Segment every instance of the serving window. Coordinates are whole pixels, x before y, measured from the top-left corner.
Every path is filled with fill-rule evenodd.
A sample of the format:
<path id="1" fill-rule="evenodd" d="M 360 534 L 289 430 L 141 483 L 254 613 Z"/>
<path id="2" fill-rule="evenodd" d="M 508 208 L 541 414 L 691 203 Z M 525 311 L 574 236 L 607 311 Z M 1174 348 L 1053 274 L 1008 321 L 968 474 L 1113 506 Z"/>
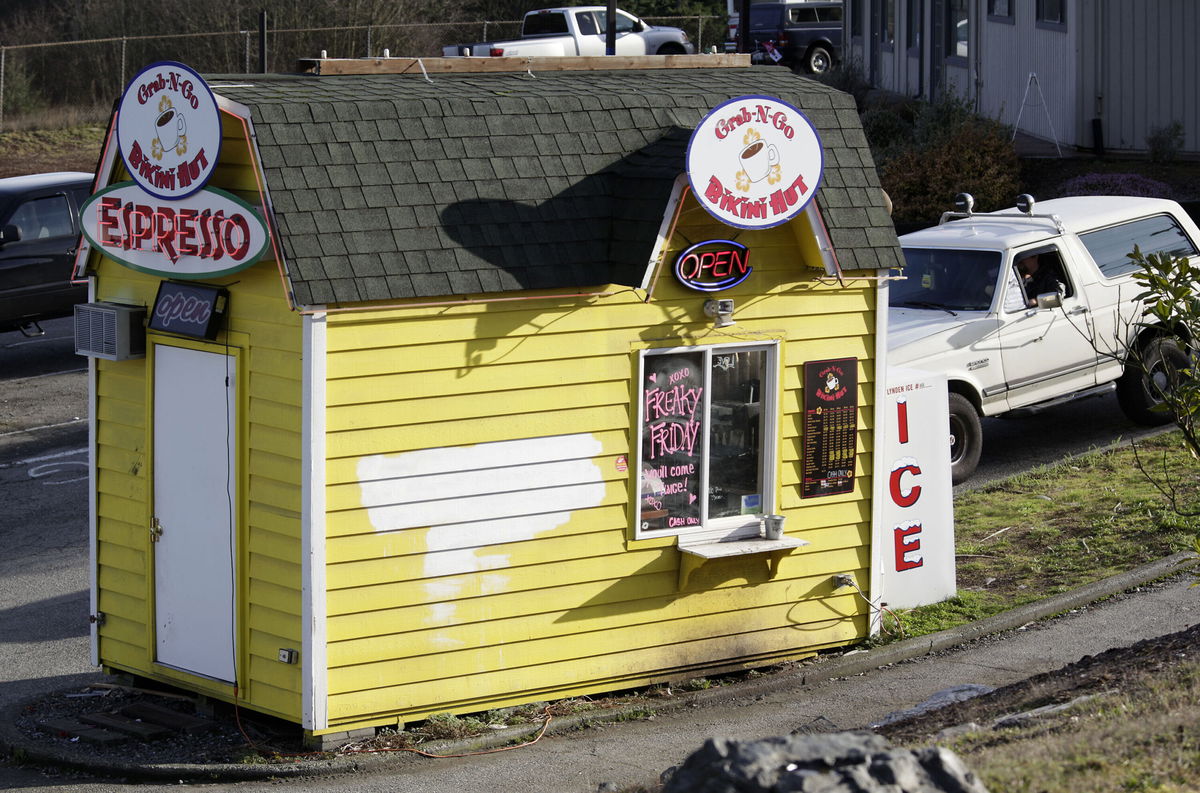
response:
<path id="1" fill-rule="evenodd" d="M 778 353 L 776 344 L 761 344 L 682 348 L 645 351 L 640 358 L 638 508 L 635 536 L 639 538 L 697 532 L 716 537 L 758 532 L 759 516 L 773 512 L 774 473 L 775 401 Z"/>

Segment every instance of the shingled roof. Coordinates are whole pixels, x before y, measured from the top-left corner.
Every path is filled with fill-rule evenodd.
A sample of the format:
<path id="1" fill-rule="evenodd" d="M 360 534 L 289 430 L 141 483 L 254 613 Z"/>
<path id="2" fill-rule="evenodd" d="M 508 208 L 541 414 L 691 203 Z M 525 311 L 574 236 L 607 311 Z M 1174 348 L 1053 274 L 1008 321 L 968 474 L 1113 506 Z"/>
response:
<path id="1" fill-rule="evenodd" d="M 339 76 L 269 75 L 210 80 L 214 92 L 249 107 L 296 304 L 309 305 L 640 282 L 675 178 L 683 172 L 687 135 L 711 108 L 727 99 L 746 94 L 770 94 L 801 108 L 819 131 L 825 151 L 825 173 L 818 200 L 843 270 L 900 266 L 900 254 L 852 97 L 776 67 L 527 73 Z"/>

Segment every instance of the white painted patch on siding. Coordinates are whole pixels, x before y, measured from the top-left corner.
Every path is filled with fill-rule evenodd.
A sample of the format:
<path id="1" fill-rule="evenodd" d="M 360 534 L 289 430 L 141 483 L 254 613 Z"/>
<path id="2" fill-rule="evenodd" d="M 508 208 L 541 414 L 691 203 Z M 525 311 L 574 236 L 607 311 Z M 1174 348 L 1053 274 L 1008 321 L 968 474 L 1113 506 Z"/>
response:
<path id="1" fill-rule="evenodd" d="M 592 458 L 602 453 L 602 443 L 591 433 L 576 434 L 413 451 L 394 455 L 374 455 L 360 458 L 357 469 L 363 505 L 376 532 L 427 528 L 424 567 L 427 592 L 441 602 L 431 611 L 436 624 L 450 624 L 455 614 L 451 601 L 462 590 L 462 583 L 437 578 L 508 568 L 508 554 L 486 552 L 485 547 L 528 540 L 566 524 L 575 510 L 600 506 L 605 490 L 602 473 Z M 489 594 L 507 591 L 508 576 L 488 572 L 481 583 L 481 591 Z"/>

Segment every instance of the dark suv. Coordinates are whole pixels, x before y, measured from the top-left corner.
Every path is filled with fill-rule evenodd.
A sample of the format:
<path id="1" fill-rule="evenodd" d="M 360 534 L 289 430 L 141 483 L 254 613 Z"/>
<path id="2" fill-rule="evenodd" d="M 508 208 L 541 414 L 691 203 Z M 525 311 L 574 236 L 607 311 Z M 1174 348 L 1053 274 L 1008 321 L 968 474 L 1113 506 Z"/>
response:
<path id="1" fill-rule="evenodd" d="M 42 320 L 72 315 L 74 304 L 87 300 L 87 284 L 72 284 L 73 253 L 80 237 L 79 210 L 91 192 L 93 176 L 86 173 L 64 172 L 13 177 L 0 179 L 0 331 L 19 329 L 29 334 L 40 332 L 37 323 Z"/>
<path id="2" fill-rule="evenodd" d="M 749 21 L 749 33 L 754 46 L 753 61 L 767 63 L 776 62 L 793 67 L 800 66 L 810 73 L 820 74 L 828 71 L 838 59 L 841 51 L 843 8 L 841 0 L 801 0 L 790 2 L 755 3 L 750 6 Z M 780 57 L 770 57 L 773 49 Z"/>

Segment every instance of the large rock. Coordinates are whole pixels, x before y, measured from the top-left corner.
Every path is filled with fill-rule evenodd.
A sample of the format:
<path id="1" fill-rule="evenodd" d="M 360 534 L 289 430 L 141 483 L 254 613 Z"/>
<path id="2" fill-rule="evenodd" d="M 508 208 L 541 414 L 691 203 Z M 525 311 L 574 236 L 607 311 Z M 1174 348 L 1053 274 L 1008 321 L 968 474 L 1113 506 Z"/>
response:
<path id="1" fill-rule="evenodd" d="M 987 789 L 951 750 L 934 747 L 914 751 L 892 748 L 885 738 L 866 732 L 840 733 L 769 738 L 757 741 L 709 740 L 676 770 L 664 787 L 663 793 L 985 793 Z"/>

